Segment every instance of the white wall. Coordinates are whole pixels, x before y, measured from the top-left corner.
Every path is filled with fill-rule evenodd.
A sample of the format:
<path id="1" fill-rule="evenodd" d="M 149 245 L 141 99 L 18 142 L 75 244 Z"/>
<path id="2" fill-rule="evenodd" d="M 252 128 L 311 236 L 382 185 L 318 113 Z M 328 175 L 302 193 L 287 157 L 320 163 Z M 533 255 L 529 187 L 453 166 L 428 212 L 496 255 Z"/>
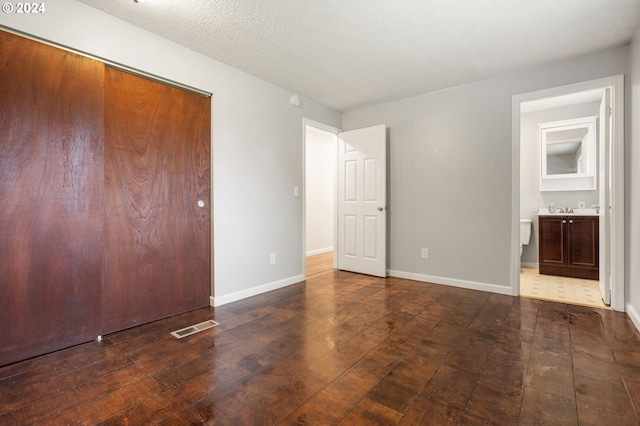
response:
<path id="1" fill-rule="evenodd" d="M 638 329 L 640 329 L 640 119 L 638 115 L 640 111 L 640 29 L 632 41 L 630 49 L 630 75 L 626 82 L 631 94 L 628 110 L 626 116 L 635 118 L 628 123 L 630 131 L 627 135 L 625 155 L 625 176 L 626 208 L 625 214 L 626 220 L 626 235 L 625 248 L 626 252 L 625 267 L 626 284 L 625 291 L 627 304 L 626 309 Z"/>
<path id="2" fill-rule="evenodd" d="M 578 207 L 578 201 L 584 201 L 587 207 L 599 204 L 599 191 L 540 191 L 540 144 L 538 124 L 548 122 L 598 115 L 600 102 L 591 102 L 525 113 L 521 115 L 520 168 L 520 218 L 532 219 L 533 225 L 531 240 L 529 245 L 524 246 L 521 258 L 522 262 L 531 263 L 538 263 L 538 218 L 537 214 L 540 208 L 548 207 L 550 203 L 554 203 L 557 207 Z"/>
<path id="3" fill-rule="evenodd" d="M 556 62 L 482 81 L 347 113 L 343 117 L 343 128 L 347 130 L 385 122 L 390 129 L 390 199 L 390 268 L 393 275 L 512 294 L 511 273 L 512 257 L 512 226 L 511 222 L 512 194 L 512 96 L 520 94 L 623 73 L 627 72 L 628 46 L 622 46 L 593 54 Z M 429 259 L 420 259 L 420 247 L 429 248 Z"/>
<path id="4" fill-rule="evenodd" d="M 335 134 L 310 126 L 306 126 L 306 186 L 305 190 L 306 200 L 306 252 L 307 256 L 333 251 L 334 237 L 334 197 L 334 170 L 337 154 L 337 143 Z"/>
<path id="5" fill-rule="evenodd" d="M 289 105 L 290 92 L 218 62 L 80 3 L 70 0 L 57 0 L 47 5 L 47 13 L 35 15 L 0 14 L 0 24 L 33 35 L 213 93 L 212 106 L 214 257 L 214 303 L 219 304 L 302 280 L 302 197 L 293 197 L 293 186 L 302 186 L 302 118 L 305 117 L 341 128 L 341 113 L 304 98 L 300 109 Z M 277 256 L 277 264 L 269 266 L 269 255 L 274 251 Z"/>

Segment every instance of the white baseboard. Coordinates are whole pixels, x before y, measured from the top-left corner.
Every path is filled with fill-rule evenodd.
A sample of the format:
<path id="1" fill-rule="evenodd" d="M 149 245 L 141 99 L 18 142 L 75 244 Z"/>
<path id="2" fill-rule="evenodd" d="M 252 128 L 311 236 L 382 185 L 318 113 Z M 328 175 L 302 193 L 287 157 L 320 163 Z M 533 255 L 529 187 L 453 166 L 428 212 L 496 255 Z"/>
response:
<path id="1" fill-rule="evenodd" d="M 334 248 L 332 247 L 328 247 L 326 248 L 308 251 L 306 253 L 306 257 L 322 254 L 334 251 Z"/>
<path id="2" fill-rule="evenodd" d="M 539 268 L 539 264 L 536 262 L 521 262 L 521 267 L 526 268 L 537 269 Z"/>
<path id="3" fill-rule="evenodd" d="M 631 304 L 627 304 L 626 307 L 626 311 L 632 321 L 640 333 L 640 316 L 633 306 Z"/>
<path id="4" fill-rule="evenodd" d="M 304 275 L 298 275 L 281 280 L 261 285 L 229 294 L 220 296 L 210 296 L 210 306 L 215 307 L 247 298 L 253 296 L 264 293 L 284 287 L 304 281 Z"/>
<path id="5" fill-rule="evenodd" d="M 462 280 L 441 277 L 393 270 L 388 271 L 389 276 L 400 278 L 409 279 L 417 281 L 446 285 L 463 288 L 483 291 L 507 295 L 514 295 L 511 287 L 497 286 L 499 285 Z"/>

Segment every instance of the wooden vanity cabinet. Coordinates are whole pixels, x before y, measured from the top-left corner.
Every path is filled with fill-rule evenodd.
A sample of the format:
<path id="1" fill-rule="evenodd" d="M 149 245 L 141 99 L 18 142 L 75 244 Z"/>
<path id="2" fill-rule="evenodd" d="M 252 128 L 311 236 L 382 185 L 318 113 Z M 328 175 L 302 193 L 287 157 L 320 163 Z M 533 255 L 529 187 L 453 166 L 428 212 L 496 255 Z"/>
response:
<path id="1" fill-rule="evenodd" d="M 573 216 L 551 215 L 549 216 L 539 216 L 539 268 L 540 274 L 563 276 L 595 280 L 599 280 L 599 216 Z"/>

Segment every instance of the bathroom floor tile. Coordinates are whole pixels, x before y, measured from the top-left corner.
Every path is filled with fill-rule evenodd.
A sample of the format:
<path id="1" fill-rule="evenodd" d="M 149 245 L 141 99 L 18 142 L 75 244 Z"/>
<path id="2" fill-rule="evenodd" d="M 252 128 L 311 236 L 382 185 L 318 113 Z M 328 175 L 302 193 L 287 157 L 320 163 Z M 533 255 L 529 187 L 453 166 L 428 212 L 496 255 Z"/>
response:
<path id="1" fill-rule="evenodd" d="M 526 297 L 556 301 L 566 303 L 605 308 L 599 288 L 599 281 L 556 276 L 544 275 L 539 274 L 538 269 L 526 268 L 521 268 L 520 287 L 521 296 Z"/>

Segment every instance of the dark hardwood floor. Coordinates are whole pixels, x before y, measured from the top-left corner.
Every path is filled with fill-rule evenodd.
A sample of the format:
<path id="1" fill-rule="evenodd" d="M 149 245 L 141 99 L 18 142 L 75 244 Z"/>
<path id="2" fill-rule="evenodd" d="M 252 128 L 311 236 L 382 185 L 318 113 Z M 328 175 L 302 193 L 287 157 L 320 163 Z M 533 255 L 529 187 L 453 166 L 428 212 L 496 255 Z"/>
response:
<path id="1" fill-rule="evenodd" d="M 0 425 L 48 424 L 161 425 L 205 424 L 236 425 L 371 425 L 470 424 L 637 425 L 640 406 L 640 335 L 625 313 L 507 296 L 392 278 L 384 279 L 330 270 L 313 275 L 301 283 L 214 309 L 205 308 L 106 336 L 100 343 L 96 341 L 0 368 Z M 211 318 L 221 322 L 219 326 L 179 340 L 168 332 Z"/>

